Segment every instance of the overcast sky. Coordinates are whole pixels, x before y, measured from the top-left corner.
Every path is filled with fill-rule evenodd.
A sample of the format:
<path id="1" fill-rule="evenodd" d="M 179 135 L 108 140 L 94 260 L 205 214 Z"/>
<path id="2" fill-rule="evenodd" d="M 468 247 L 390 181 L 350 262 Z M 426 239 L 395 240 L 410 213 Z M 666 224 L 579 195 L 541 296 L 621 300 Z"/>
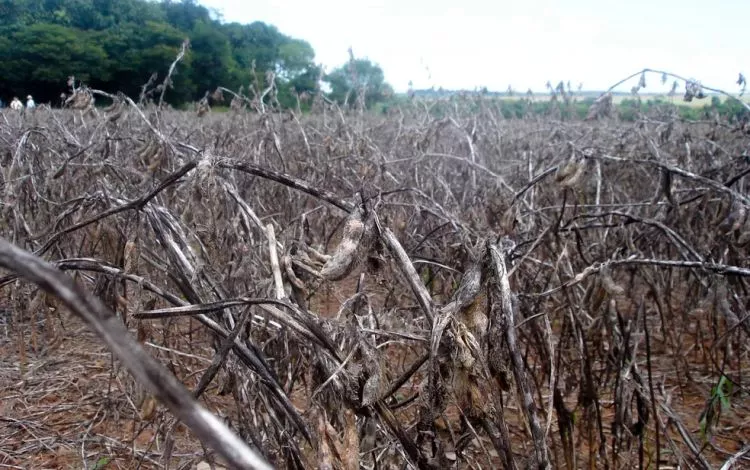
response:
<path id="1" fill-rule="evenodd" d="M 523 0 L 508 2 L 485 0 L 254 0 L 250 2 L 235 0 L 197 0 L 202 4 L 222 13 L 224 21 L 246 23 L 261 21 L 277 26 L 282 33 L 308 41 L 315 49 L 317 61 L 329 70 L 346 62 L 350 45 L 357 57 L 366 57 L 381 66 L 389 83 L 398 91 L 405 91 L 411 79 L 416 88 L 470 89 L 485 86 L 491 90 L 504 91 L 510 84 L 514 89 L 543 91 L 545 82 L 571 81 L 574 86 L 581 82 L 587 90 L 607 88 L 626 76 L 645 67 L 663 69 L 734 93 L 739 89 L 735 83 L 739 72 L 750 73 L 750 38 L 747 34 L 750 17 L 750 0 L 716 0 L 712 2 L 689 0 L 631 0 L 614 2 L 605 0 Z M 658 76 L 652 76 L 645 91 L 662 91 Z"/>

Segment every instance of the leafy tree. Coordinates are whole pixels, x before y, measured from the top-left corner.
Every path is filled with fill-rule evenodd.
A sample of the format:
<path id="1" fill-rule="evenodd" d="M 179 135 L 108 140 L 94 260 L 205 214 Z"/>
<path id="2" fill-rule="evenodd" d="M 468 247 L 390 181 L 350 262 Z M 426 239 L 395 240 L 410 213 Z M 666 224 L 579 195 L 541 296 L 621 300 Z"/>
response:
<path id="1" fill-rule="evenodd" d="M 283 43 L 279 45 L 278 52 L 278 61 L 276 65 L 280 75 L 288 79 L 292 79 L 301 74 L 307 72 L 313 62 L 315 54 L 313 49 L 308 42 L 295 39 L 288 39 Z"/>
<path id="2" fill-rule="evenodd" d="M 167 21 L 175 27 L 183 31 L 189 31 L 193 29 L 198 22 L 211 23 L 209 10 L 195 2 L 195 0 L 187 0 L 177 1 L 165 0 L 160 4 L 166 14 Z M 147 3 L 142 1 L 139 3 Z"/>
<path id="3" fill-rule="evenodd" d="M 317 81 L 320 75 L 320 67 L 314 64 L 314 50 L 306 41 L 290 39 L 279 47 L 277 71 L 281 81 L 279 88 L 279 100 L 282 106 L 289 107 L 296 105 L 296 95 L 304 93 L 312 94 L 316 92 L 318 87 Z"/>
<path id="4" fill-rule="evenodd" d="M 22 9 L 20 4 L 19 6 L 19 2 L 11 0 L 0 0 L 0 26 L 9 26 L 18 23 L 20 18 L 22 14 Z"/>
<path id="5" fill-rule="evenodd" d="M 116 27 L 106 33 L 101 34 L 100 40 L 109 57 L 119 58 L 112 64 L 112 80 L 103 86 L 109 89 L 116 89 L 132 96 L 137 95 L 143 83 L 154 73 L 164 78 L 171 63 L 175 58 L 186 35 L 168 24 L 159 22 L 147 21 L 142 27 L 132 23 L 124 24 Z M 192 56 L 188 54 L 173 77 L 174 87 L 167 95 L 168 101 L 176 103 L 192 99 L 197 92 L 189 74 Z"/>
<path id="6" fill-rule="evenodd" d="M 93 34 L 67 27 L 45 23 L 39 23 L 9 32 L 5 44 L 0 43 L 0 81 L 7 87 L 4 91 L 19 94 L 34 92 L 41 102 L 56 99 L 59 94 L 60 84 L 64 84 L 68 75 L 75 75 L 85 81 L 105 81 L 109 79 L 110 61 L 105 51 L 97 42 Z"/>
<path id="7" fill-rule="evenodd" d="M 196 23 L 190 36 L 191 43 L 192 67 L 193 80 L 200 94 L 215 88 L 219 85 L 230 86 L 237 83 L 237 64 L 235 60 L 227 37 L 219 30 L 212 28 L 210 24 L 201 21 Z"/>
<path id="8" fill-rule="evenodd" d="M 254 22 L 247 25 L 232 23 L 224 26 L 233 48 L 235 58 L 240 66 L 249 70 L 254 63 L 257 70 L 267 71 L 275 69 L 279 48 L 288 38 L 280 33 L 274 26 L 259 22 Z"/>
<path id="9" fill-rule="evenodd" d="M 341 104 L 346 103 L 352 105 L 356 99 L 357 94 L 364 86 L 365 90 L 365 105 L 370 106 L 375 103 L 384 101 L 393 94 L 392 88 L 384 81 L 384 74 L 380 66 L 366 59 L 353 59 L 347 64 L 336 69 L 324 77 L 324 81 L 328 83 L 331 89 L 329 96 L 333 100 Z"/>
<path id="10" fill-rule="evenodd" d="M 0 0 L 0 96 L 31 92 L 41 101 L 56 100 L 60 92 L 66 91 L 66 77 L 71 74 L 90 85 L 135 96 L 155 72 L 161 83 L 185 38 L 190 40 L 191 48 L 172 75 L 172 87 L 165 97 L 174 105 L 200 98 L 207 91 L 219 86 L 236 89 L 256 82 L 265 87 L 266 72 L 274 71 L 279 100 L 285 106 L 293 106 L 295 93 L 316 90 L 320 70 L 314 62 L 315 54 L 309 43 L 283 34 L 274 26 L 259 22 L 249 24 L 223 23 L 213 18 L 209 10 L 192 0 Z"/>

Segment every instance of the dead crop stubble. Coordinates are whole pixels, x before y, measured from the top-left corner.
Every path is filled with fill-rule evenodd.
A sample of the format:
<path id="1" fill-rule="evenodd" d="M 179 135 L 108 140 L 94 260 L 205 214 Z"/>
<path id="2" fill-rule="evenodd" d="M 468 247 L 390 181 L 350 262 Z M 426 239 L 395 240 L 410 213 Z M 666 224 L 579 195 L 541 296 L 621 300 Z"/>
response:
<path id="1" fill-rule="evenodd" d="M 748 136 L 726 122 L 681 122 L 668 113 L 625 124 L 609 118 L 572 123 L 551 118 L 505 119 L 490 99 L 455 97 L 440 111 L 417 101 L 382 115 L 345 111 L 323 101 L 308 115 L 236 106 L 227 114 L 176 112 L 118 97 L 110 111 L 48 110 L 0 115 L 1 195 L 0 306 L 0 465 L 9 468 L 194 468 L 202 460 L 244 468 L 509 468 L 708 468 L 749 465 L 748 337 L 750 216 Z"/>

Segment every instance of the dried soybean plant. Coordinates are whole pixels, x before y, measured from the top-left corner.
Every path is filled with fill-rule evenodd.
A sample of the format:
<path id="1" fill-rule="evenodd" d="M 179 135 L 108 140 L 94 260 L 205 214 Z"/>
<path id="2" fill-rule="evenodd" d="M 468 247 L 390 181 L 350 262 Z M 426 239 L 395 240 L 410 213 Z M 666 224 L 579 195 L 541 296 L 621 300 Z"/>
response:
<path id="1" fill-rule="evenodd" d="M 353 112 L 324 101 L 311 115 L 275 113 L 273 106 L 253 104 L 241 92 L 231 95 L 254 109 L 226 115 L 145 109 L 124 96 L 104 115 L 83 123 L 68 111 L 48 110 L 29 117 L 7 116 L 0 135 L 3 148 L 3 237 L 72 275 L 80 289 L 94 293 L 142 345 L 203 403 L 209 404 L 250 447 L 274 467 L 319 468 L 607 468 L 658 467 L 705 468 L 746 459 L 745 438 L 748 296 L 748 139 L 728 121 L 688 122 L 668 116 L 642 116 L 634 123 L 618 122 L 606 97 L 588 121 L 505 118 L 491 97 L 455 96 L 435 103 L 414 100 L 384 115 Z M 126 414 L 154 432 L 154 450 L 130 455 L 144 465 L 189 464 L 191 458 L 213 458 L 177 439 L 180 427 L 148 409 L 148 392 L 165 401 L 164 391 L 147 387 L 146 397 L 123 406 L 106 417 L 114 421 Z M 29 288 L 9 272 L 0 282 L 15 320 L 7 335 L 24 335 L 23 320 L 44 302 L 29 302 Z M 170 410 L 192 428 L 184 407 L 171 403 Z M 198 429 L 195 433 L 208 445 L 221 445 Z M 255 97 L 272 95 L 258 86 Z"/>

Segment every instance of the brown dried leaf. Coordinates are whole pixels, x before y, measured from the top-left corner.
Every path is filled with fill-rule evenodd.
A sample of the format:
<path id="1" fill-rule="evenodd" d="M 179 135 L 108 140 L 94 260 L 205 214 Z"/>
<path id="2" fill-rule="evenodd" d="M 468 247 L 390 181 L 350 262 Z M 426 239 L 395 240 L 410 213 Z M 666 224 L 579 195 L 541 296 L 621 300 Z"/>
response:
<path id="1" fill-rule="evenodd" d="M 625 294 L 625 289 L 621 286 L 616 283 L 613 279 L 609 268 L 605 266 L 600 271 L 599 276 L 601 280 L 601 285 L 606 292 L 611 296 L 619 296 Z"/>
<path id="2" fill-rule="evenodd" d="M 332 454 L 328 439 L 328 425 L 322 413 L 318 413 L 318 448 L 317 450 L 319 466 L 317 467 L 321 470 L 335 470 L 332 461 Z"/>
<path id="3" fill-rule="evenodd" d="M 362 406 L 369 406 L 376 402 L 379 398 L 380 388 L 380 379 L 379 374 L 372 374 L 366 381 L 363 387 L 362 392 Z"/>
<path id="4" fill-rule="evenodd" d="M 573 173 L 565 177 L 560 180 L 560 185 L 565 188 L 571 188 L 578 187 L 583 180 L 583 177 L 585 173 L 585 164 L 581 162 L 575 162 L 574 165 L 575 165 Z"/>
<path id="5" fill-rule="evenodd" d="M 357 255 L 364 236 L 370 237 L 367 233 L 367 225 L 364 219 L 364 212 L 359 206 L 349 216 L 344 226 L 342 239 L 331 258 L 326 263 L 323 267 L 320 272 L 321 277 L 333 281 L 340 280 L 350 274 L 360 261 Z"/>
<path id="6" fill-rule="evenodd" d="M 142 420 L 150 420 L 153 416 L 155 412 L 156 408 L 156 400 L 153 396 L 149 395 L 143 401 L 140 408 L 140 416 Z"/>
<path id="7" fill-rule="evenodd" d="M 344 470 L 357 470 L 360 468 L 359 455 L 360 445 L 359 436 L 356 424 L 356 418 L 354 412 L 348 408 L 344 412 L 344 425 L 345 425 L 343 441 L 343 454 L 341 457 Z"/>

